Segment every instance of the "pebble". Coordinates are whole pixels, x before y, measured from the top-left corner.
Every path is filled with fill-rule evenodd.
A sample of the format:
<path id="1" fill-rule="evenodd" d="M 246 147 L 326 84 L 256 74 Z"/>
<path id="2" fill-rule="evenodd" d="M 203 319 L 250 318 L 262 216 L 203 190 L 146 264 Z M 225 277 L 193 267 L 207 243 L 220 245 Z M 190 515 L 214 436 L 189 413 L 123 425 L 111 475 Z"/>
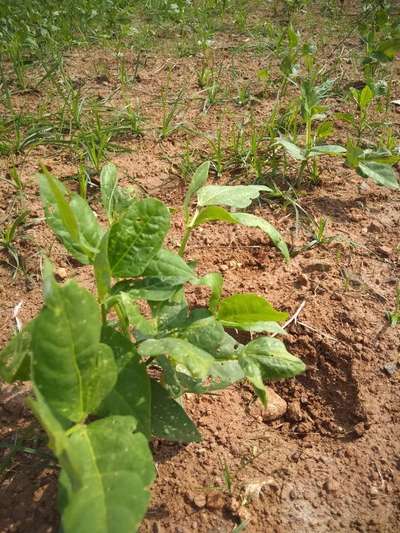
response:
<path id="1" fill-rule="evenodd" d="M 392 250 L 390 247 L 386 246 L 379 246 L 377 250 L 379 254 L 385 257 L 390 257 L 392 254 Z"/>
<path id="2" fill-rule="evenodd" d="M 194 505 L 198 508 L 204 508 L 207 502 L 206 496 L 203 494 L 198 494 L 193 497 L 193 501 Z"/>
<path id="3" fill-rule="evenodd" d="M 68 274 L 68 272 L 66 268 L 62 267 L 58 267 L 55 271 L 55 277 L 59 280 L 61 281 L 67 278 Z"/>
<path id="4" fill-rule="evenodd" d="M 288 417 L 290 421 L 296 422 L 300 422 L 303 418 L 302 410 L 301 409 L 300 402 L 298 401 L 294 401 L 289 404 L 287 411 L 287 417 Z"/>
<path id="5" fill-rule="evenodd" d="M 373 221 L 368 226 L 368 230 L 371 232 L 380 232 L 381 230 L 381 226 L 377 223 Z"/>
<path id="6" fill-rule="evenodd" d="M 225 500 L 224 496 L 221 492 L 216 491 L 214 492 L 208 493 L 206 502 L 207 504 L 207 508 L 214 510 L 218 510 L 223 508 L 225 505 Z"/>
<path id="7" fill-rule="evenodd" d="M 383 368 L 386 373 L 390 376 L 394 375 L 398 369 L 398 363 L 396 362 L 388 362 L 390 363 L 386 363 Z"/>
<path id="8" fill-rule="evenodd" d="M 374 498 L 378 496 L 379 492 L 379 491 L 376 486 L 372 485 L 374 486 L 371 486 L 370 491 L 369 490 L 370 495 Z"/>
<path id="9" fill-rule="evenodd" d="M 329 272 L 332 268 L 330 263 L 324 262 L 315 262 L 306 265 L 305 264 L 303 268 L 305 272 Z"/>
<path id="10" fill-rule="evenodd" d="M 285 414 L 287 410 L 287 405 L 286 401 L 277 394 L 272 388 L 266 387 L 267 397 L 267 406 L 262 415 L 264 421 L 272 421 L 279 418 Z"/>
<path id="11" fill-rule="evenodd" d="M 354 426 L 354 432 L 357 437 L 361 437 L 365 432 L 365 426 L 363 422 L 360 422 Z"/>
<path id="12" fill-rule="evenodd" d="M 338 492 L 340 488 L 339 484 L 334 480 L 330 479 L 329 479 L 325 481 L 323 487 L 326 492 L 332 494 L 334 494 Z"/>

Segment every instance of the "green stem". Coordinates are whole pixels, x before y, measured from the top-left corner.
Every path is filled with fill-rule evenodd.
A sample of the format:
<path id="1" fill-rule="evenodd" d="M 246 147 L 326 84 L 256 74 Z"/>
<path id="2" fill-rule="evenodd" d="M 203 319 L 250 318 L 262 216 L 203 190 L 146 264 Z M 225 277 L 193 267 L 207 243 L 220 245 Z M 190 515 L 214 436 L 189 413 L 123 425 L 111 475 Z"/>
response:
<path id="1" fill-rule="evenodd" d="M 199 210 L 197 208 L 194 214 L 190 223 L 187 223 L 187 218 L 185 221 L 185 228 L 183 236 L 181 241 L 179 250 L 178 255 L 183 258 L 185 252 L 186 246 L 192 231 L 194 228 L 195 223 L 197 218 L 199 214 Z"/>

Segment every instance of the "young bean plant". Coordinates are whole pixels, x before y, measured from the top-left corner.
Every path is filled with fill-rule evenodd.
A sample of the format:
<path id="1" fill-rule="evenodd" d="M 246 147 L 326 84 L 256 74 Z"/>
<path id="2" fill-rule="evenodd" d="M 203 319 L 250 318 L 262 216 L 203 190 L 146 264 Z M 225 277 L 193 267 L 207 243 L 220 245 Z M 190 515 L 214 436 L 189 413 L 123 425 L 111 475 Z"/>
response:
<path id="1" fill-rule="evenodd" d="M 193 264 L 182 259 L 190 235 L 200 224 L 217 221 L 258 227 L 269 235 L 284 255 L 288 257 L 286 245 L 277 230 L 261 218 L 236 210 L 245 208 L 267 187 L 259 186 L 212 186 L 207 184 L 209 162 L 199 166 L 192 179 L 183 206 L 185 229 L 178 255 L 163 245 L 170 226 L 170 210 L 157 198 L 130 199 L 119 186 L 116 167 L 110 164 L 101 171 L 101 200 L 109 226 L 103 227 L 86 201 L 76 193 L 70 193 L 58 179 L 44 169 L 40 177 L 40 189 L 47 222 L 72 257 L 81 263 L 93 267 L 97 296 L 72 280 L 60 285 L 55 280 L 51 263 L 44 259 L 44 306 L 37 316 L 13 337 L 0 354 L 0 374 L 7 382 L 31 380 L 32 396 L 27 402 L 49 436 L 49 445 L 60 464 L 59 495 L 62 529 L 65 533 L 108 532 L 129 533 L 136 531 L 146 511 L 155 470 L 148 442 L 153 437 L 183 442 L 200 441 L 200 433 L 185 412 L 182 395 L 188 392 L 200 394 L 222 389 L 243 379 L 249 380 L 263 404 L 268 403 L 264 381 L 291 377 L 305 371 L 304 363 L 288 352 L 276 335 L 285 333 L 279 324 L 288 314 L 276 310 L 264 297 L 246 293 L 222 297 L 223 277 L 214 272 L 199 277 Z M 210 288 L 210 296 L 207 307 L 191 307 L 185 297 L 185 287 L 190 284 Z M 261 334 L 245 345 L 238 342 L 231 334 L 233 329 Z M 197 202 L 192 212 L 192 199 L 196 194 Z M 221 206 L 236 208 L 234 213 Z"/>

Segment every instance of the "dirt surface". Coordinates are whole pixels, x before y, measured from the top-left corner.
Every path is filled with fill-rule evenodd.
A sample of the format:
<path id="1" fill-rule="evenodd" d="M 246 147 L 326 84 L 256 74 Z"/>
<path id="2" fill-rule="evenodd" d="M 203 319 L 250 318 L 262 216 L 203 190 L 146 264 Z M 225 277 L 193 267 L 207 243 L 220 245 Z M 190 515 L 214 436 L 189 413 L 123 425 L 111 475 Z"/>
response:
<path id="1" fill-rule="evenodd" d="M 287 265 L 270 242 L 257 231 L 222 225 L 210 225 L 195 233 L 187 248 L 187 259 L 198 261 L 200 274 L 218 270 L 225 276 L 224 293 L 255 292 L 268 298 L 277 308 L 288 311 L 291 316 L 302 306 L 298 317 L 290 324 L 285 342 L 292 353 L 304 359 L 308 371 L 298 378 L 270 385 L 289 404 L 285 415 L 272 422 L 264 421 L 262 409 L 247 384 L 236 385 L 225 391 L 202 397 L 187 395 L 184 405 L 204 436 L 200 444 L 181 445 L 158 441 L 152 443 L 158 474 L 152 493 L 152 503 L 140 531 L 155 533 L 223 533 L 239 531 L 238 524 L 245 524 L 250 533 L 316 532 L 349 531 L 391 533 L 400 529 L 400 330 L 389 326 L 384 312 L 393 308 L 396 283 L 400 278 L 400 195 L 365 181 L 335 159 L 323 159 L 320 184 L 304 187 L 299 196 L 300 205 L 316 219 L 327 218 L 330 242 L 301 251 Z M 25 384 L 1 385 L 1 447 L 0 532 L 57 532 L 57 468 L 45 445 L 47 440 L 23 402 L 29 391 Z M 124 183 L 164 200 L 169 206 L 180 208 L 185 189 L 184 181 L 177 176 L 177 166 L 189 140 L 199 160 L 206 158 L 207 142 L 182 130 L 161 143 L 151 129 L 159 122 L 159 94 L 169 75 L 166 65 L 172 65 L 172 90 L 183 86 L 196 93 L 196 57 L 172 59 L 150 54 L 132 92 L 114 97 L 113 105 L 139 98 L 147 120 L 144 138 L 120 140 L 133 151 L 109 157 L 118 165 Z M 77 164 L 64 150 L 38 146 L 17 163 L 25 184 L 23 203 L 30 211 L 29 229 L 17 240 L 26 274 L 14 273 L 3 250 L 0 268 L 1 346 L 5 344 L 14 328 L 13 310 L 22 301 L 18 317 L 24 324 L 41 308 L 41 254 L 47 254 L 55 264 L 60 282 L 72 277 L 87 287 L 92 287 L 91 273 L 68 256 L 43 221 L 35 173 L 42 162 L 67 183 Z M 206 133 L 220 127 L 225 139 L 240 118 L 238 108 L 231 102 L 211 108 L 205 114 L 201 103 L 193 97 L 182 110 L 177 119 Z M 289 244 L 299 250 L 312 240 L 312 232 L 304 221 L 297 224 L 293 212 L 281 205 L 262 201 L 253 210 L 278 227 Z M 73 50 L 69 57 L 69 67 L 77 79 L 87 70 L 86 91 L 103 96 L 113 90 L 112 81 L 97 82 L 89 71 L 99 53 L 113 70 L 112 60 L 105 52 L 92 50 L 90 56 Z M 264 61 L 250 51 L 235 56 L 236 67 L 246 79 L 254 80 Z M 6 213 L 12 212 L 16 201 L 11 185 L 0 181 L 0 203 Z M 219 63 L 226 65 L 230 60 L 225 34 L 215 39 Z M 247 114 L 261 120 L 271 108 L 268 98 L 253 104 Z M 182 226 L 177 212 L 168 244 L 176 249 Z M 22 106 L 35 106 L 35 94 L 15 96 Z M 205 295 L 201 288 L 192 288 L 188 298 L 201 304 Z M 98 207 L 98 193 L 95 187 L 89 192 L 93 208 Z M 228 167 L 220 179 L 226 182 L 233 178 Z M 236 45 L 243 40 L 232 34 L 228 44 Z M 10 163 L 4 159 L 0 162 L 2 172 L 7 172 Z M 398 127 L 398 115 L 392 111 L 393 124 Z M 344 132 L 338 132 L 334 141 L 340 141 Z M 242 182 L 252 176 L 240 175 Z"/>

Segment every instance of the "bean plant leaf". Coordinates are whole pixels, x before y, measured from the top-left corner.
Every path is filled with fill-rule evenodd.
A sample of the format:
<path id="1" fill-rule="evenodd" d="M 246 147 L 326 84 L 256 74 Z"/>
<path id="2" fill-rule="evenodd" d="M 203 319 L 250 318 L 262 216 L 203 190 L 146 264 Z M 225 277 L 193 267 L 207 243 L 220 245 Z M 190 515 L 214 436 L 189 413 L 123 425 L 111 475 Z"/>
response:
<path id="1" fill-rule="evenodd" d="M 76 194 L 70 194 L 72 200 L 68 201 L 68 191 L 61 182 L 49 173 L 39 174 L 40 182 L 40 192 L 45 211 L 46 221 L 70 253 L 83 264 L 93 263 L 103 232 L 93 212 L 90 208 L 86 201 Z"/>
<path id="2" fill-rule="evenodd" d="M 108 257 L 108 231 L 103 237 L 99 245 L 99 250 L 95 257 L 94 262 L 94 271 L 99 300 L 101 303 L 106 298 L 110 291 L 112 278 L 111 277 L 111 271 L 109 262 Z"/>
<path id="3" fill-rule="evenodd" d="M 254 361 L 251 357 L 239 356 L 239 362 L 240 366 L 245 376 L 252 384 L 257 395 L 260 399 L 264 406 L 267 404 L 266 389 L 263 381 L 263 377 L 260 366 L 257 361 Z"/>
<path id="4" fill-rule="evenodd" d="M 226 210 L 223 207 L 211 205 L 203 208 L 199 213 L 195 220 L 194 227 L 196 227 L 202 224 L 207 222 L 218 221 L 223 221 L 223 222 L 236 224 L 237 222 L 235 218 Z"/>
<path id="5" fill-rule="evenodd" d="M 212 185 L 206 185 L 199 190 L 197 194 L 199 206 L 208 206 L 223 205 L 238 208 L 245 208 L 249 206 L 254 198 L 258 198 L 261 191 L 271 192 L 269 187 L 261 185 L 238 185 L 234 186 Z"/>
<path id="6" fill-rule="evenodd" d="M 379 163 L 372 161 L 367 161 L 361 162 L 361 160 L 358 164 L 358 169 L 363 177 L 367 177 L 372 179 L 375 183 L 394 189 L 400 189 L 398 178 L 394 170 L 391 166 L 387 164 Z"/>
<path id="7" fill-rule="evenodd" d="M 209 287 L 211 290 L 211 295 L 209 301 L 209 308 L 213 313 L 217 307 L 220 300 L 222 291 L 223 283 L 223 276 L 219 273 L 209 273 L 204 276 L 196 280 L 192 280 L 192 284 Z"/>
<path id="8" fill-rule="evenodd" d="M 175 285 L 183 284 L 191 280 L 196 277 L 191 267 L 178 255 L 166 249 L 162 248 L 154 258 L 150 262 L 147 266 L 144 272 L 144 276 L 157 278 L 170 284 Z"/>
<path id="9" fill-rule="evenodd" d="M 247 362 L 250 359 L 252 363 L 260 365 L 263 379 L 281 379 L 295 376 L 300 373 L 304 372 L 306 367 L 302 361 L 288 352 L 285 346 L 280 340 L 270 337 L 259 337 L 242 348 L 240 352 L 240 359 L 242 367 L 243 359 Z"/>
<path id="10" fill-rule="evenodd" d="M 62 525 L 66 533 L 86 533 L 91 530 L 100 533 L 129 533 L 136 531 L 146 511 L 150 497 L 149 488 L 154 478 L 154 466 L 146 438 L 140 433 L 132 433 L 136 425 L 134 418 L 127 416 L 113 416 L 85 425 L 77 426 L 68 439 L 67 453 L 69 462 L 80 475 L 80 485 L 74 488 L 65 469 L 59 481 L 65 488 L 67 495 L 67 501 L 62 513 Z"/>
<path id="11" fill-rule="evenodd" d="M 288 140 L 288 139 L 281 137 L 276 142 L 284 148 L 288 153 L 290 155 L 296 160 L 299 161 L 305 161 L 306 159 L 305 150 Z"/>
<path id="12" fill-rule="evenodd" d="M 96 409 L 104 397 L 112 388 L 116 380 L 117 372 L 112 350 L 107 346 L 100 343 L 101 321 L 99 308 L 95 299 L 90 293 L 73 282 L 69 282 L 62 286 L 57 285 L 53 280 L 45 279 L 46 295 L 45 306 L 35 321 L 32 336 L 32 345 L 33 361 L 32 365 L 33 381 L 51 408 L 66 418 L 75 422 L 79 422 Z"/>
<path id="13" fill-rule="evenodd" d="M 194 345 L 214 355 L 217 351 L 224 338 L 224 328 L 212 315 L 195 321 L 180 333 L 180 336 Z"/>
<path id="14" fill-rule="evenodd" d="M 310 150 L 308 155 L 312 157 L 314 156 L 325 155 L 341 155 L 346 154 L 347 150 L 343 147 L 339 145 L 322 145 L 318 146 L 315 146 Z"/>
<path id="15" fill-rule="evenodd" d="M 104 399 L 97 411 L 97 415 L 103 417 L 113 415 L 128 415 L 132 416 L 137 420 L 138 426 L 138 431 L 142 432 L 149 440 L 151 431 L 151 396 L 150 381 L 144 364 L 140 363 L 138 357 L 132 357 L 119 372 L 117 380 L 112 390 Z"/>
<path id="16" fill-rule="evenodd" d="M 273 243 L 280 251 L 286 260 L 290 259 L 289 251 L 285 242 L 282 236 L 278 230 L 271 224 L 264 219 L 255 215 L 246 213 L 235 213 L 231 216 L 239 223 L 248 227 L 253 227 L 257 228 L 261 230 L 270 238 Z"/>
<path id="17" fill-rule="evenodd" d="M 202 187 L 206 184 L 209 174 L 210 162 L 206 161 L 197 168 L 192 178 L 187 191 L 184 202 L 184 210 L 187 210 L 189 208 L 190 202 L 194 194 Z"/>
<path id="18" fill-rule="evenodd" d="M 0 352 L 0 377 L 5 381 L 9 383 L 19 380 L 30 380 L 31 354 L 31 350 L 32 332 L 34 321 L 30 321 L 21 331 L 16 333 L 5 347 Z"/>
<path id="19" fill-rule="evenodd" d="M 100 175 L 101 195 L 102 204 L 105 211 L 110 222 L 112 221 L 114 208 L 114 196 L 116 192 L 118 184 L 117 168 L 114 164 L 110 163 L 103 167 Z"/>
<path id="20" fill-rule="evenodd" d="M 146 340 L 139 345 L 139 353 L 143 356 L 151 356 L 155 357 L 165 355 L 169 357 L 175 364 L 184 365 L 194 377 L 202 379 L 206 377 L 209 369 L 213 365 L 214 359 L 210 354 L 185 340 L 171 337 L 166 337 L 161 339 L 152 339 Z"/>
<path id="21" fill-rule="evenodd" d="M 170 224 L 170 217 L 169 210 L 159 199 L 148 198 L 133 203 L 129 206 L 122 217 L 111 226 L 108 244 L 108 253 L 110 265 L 113 276 L 118 277 L 132 277 L 141 275 L 151 260 L 159 252 Z"/>
<path id="22" fill-rule="evenodd" d="M 143 299 L 153 301 L 165 301 L 172 297 L 176 291 L 180 289 L 180 285 L 172 285 L 163 281 L 158 278 L 144 278 L 144 279 L 120 281 L 112 287 L 111 294 L 116 295 L 122 292 L 127 292 L 133 299 Z"/>
<path id="23" fill-rule="evenodd" d="M 288 317 L 287 313 L 278 311 L 264 298 L 254 294 L 244 293 L 230 296 L 222 300 L 216 313 L 216 317 L 225 327 L 229 327 L 247 330 L 253 326 L 257 327 L 261 323 L 272 322 L 278 322 L 284 320 Z"/>
<path id="24" fill-rule="evenodd" d="M 155 380 L 151 380 L 151 429 L 153 436 L 173 441 L 182 442 L 201 442 L 201 436 L 194 423 L 190 420 L 182 406 L 169 396 L 168 392 Z"/>

